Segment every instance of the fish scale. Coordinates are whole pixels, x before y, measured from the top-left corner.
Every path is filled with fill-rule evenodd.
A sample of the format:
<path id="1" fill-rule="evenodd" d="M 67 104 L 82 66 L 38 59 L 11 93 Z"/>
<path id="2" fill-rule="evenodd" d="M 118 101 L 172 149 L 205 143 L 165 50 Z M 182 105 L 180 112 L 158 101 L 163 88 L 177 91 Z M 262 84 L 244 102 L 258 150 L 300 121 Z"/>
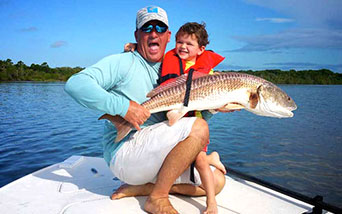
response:
<path id="1" fill-rule="evenodd" d="M 200 77 L 192 80 L 189 102 L 193 102 L 195 100 L 204 100 L 210 96 L 216 96 L 222 93 L 228 93 L 235 90 L 243 88 L 256 90 L 259 85 L 265 82 L 263 79 L 253 76 L 247 74 L 229 73 L 219 73 L 221 74 L 209 75 Z M 160 110 L 158 109 L 165 109 L 171 106 L 183 104 L 185 94 L 186 86 L 185 80 L 184 82 L 166 90 L 162 91 L 151 98 L 142 104 L 146 108 L 152 113 Z"/>
<path id="2" fill-rule="evenodd" d="M 141 104 L 152 113 L 164 111 L 168 111 L 167 116 L 169 120 L 169 125 L 172 125 L 185 115 L 188 111 L 199 110 L 214 110 L 221 109 L 231 110 L 244 109 L 258 115 L 263 116 L 283 118 L 292 117 L 293 115 L 292 111 L 297 108 L 295 102 L 283 91 L 274 84 L 263 79 L 252 75 L 239 73 L 220 73 L 212 75 L 206 75 L 194 72 L 190 93 L 188 106 L 183 106 L 184 99 L 186 88 L 186 81 L 187 75 L 183 75 L 177 78 L 172 82 L 165 85 L 159 86 L 147 94 L 150 99 Z M 117 129 L 117 135 L 115 142 L 122 140 L 132 129 L 132 125 L 118 115 L 114 116 L 109 114 L 105 114 L 98 119 L 106 119 L 111 121 Z"/>

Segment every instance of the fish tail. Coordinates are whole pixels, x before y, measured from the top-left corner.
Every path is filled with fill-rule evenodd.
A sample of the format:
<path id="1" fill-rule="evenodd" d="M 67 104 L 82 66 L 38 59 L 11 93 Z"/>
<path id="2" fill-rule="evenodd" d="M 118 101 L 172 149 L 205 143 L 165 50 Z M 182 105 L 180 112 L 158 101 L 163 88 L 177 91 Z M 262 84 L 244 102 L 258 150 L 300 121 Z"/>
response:
<path id="1" fill-rule="evenodd" d="M 115 144 L 116 143 L 120 141 L 129 134 L 132 129 L 132 125 L 127 121 L 125 119 L 118 115 L 114 116 L 109 114 L 104 114 L 97 120 L 106 119 L 108 120 L 116 127 L 117 131 L 117 135 L 115 140 Z"/>

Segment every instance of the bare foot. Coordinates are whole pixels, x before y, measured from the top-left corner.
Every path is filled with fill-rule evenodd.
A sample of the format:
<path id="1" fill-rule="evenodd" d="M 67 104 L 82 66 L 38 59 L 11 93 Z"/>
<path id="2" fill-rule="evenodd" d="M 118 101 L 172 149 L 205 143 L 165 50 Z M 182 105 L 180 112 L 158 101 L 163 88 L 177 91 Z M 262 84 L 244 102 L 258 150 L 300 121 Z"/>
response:
<path id="1" fill-rule="evenodd" d="M 117 189 L 111 196 L 111 199 L 114 200 L 126 197 L 139 196 L 146 196 L 150 194 L 153 188 L 154 184 L 150 183 L 146 183 L 148 184 L 140 185 L 132 185 L 124 184 Z"/>
<path id="2" fill-rule="evenodd" d="M 218 212 L 217 205 L 215 204 L 211 205 L 208 205 L 207 208 L 203 213 L 204 214 L 218 214 Z"/>
<path id="3" fill-rule="evenodd" d="M 178 212 L 174 209 L 169 200 L 168 197 L 157 197 L 149 196 L 147 200 L 144 207 L 145 211 L 146 211 L 153 214 L 178 214 Z"/>
<path id="4" fill-rule="evenodd" d="M 214 151 L 215 152 L 213 152 L 207 156 L 208 158 L 208 160 L 209 164 L 214 166 L 225 174 L 226 174 L 226 170 L 224 166 L 220 160 L 220 158 L 218 153 Z"/>

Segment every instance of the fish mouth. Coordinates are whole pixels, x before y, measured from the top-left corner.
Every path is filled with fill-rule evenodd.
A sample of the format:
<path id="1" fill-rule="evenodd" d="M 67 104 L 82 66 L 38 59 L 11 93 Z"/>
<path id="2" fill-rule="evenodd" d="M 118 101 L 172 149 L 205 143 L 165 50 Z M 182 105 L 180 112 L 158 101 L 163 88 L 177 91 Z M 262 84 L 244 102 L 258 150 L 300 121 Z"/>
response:
<path id="1" fill-rule="evenodd" d="M 258 105 L 259 115 L 264 116 L 274 117 L 279 118 L 289 118 L 294 116 L 294 114 L 292 111 L 296 110 L 297 108 L 296 104 L 292 104 L 288 106 L 280 105 L 277 103 L 271 102 L 267 102 L 261 97 L 262 100 L 261 105 Z M 258 114 L 258 113 L 254 112 L 257 114 Z"/>
<path id="2" fill-rule="evenodd" d="M 279 110 L 275 111 L 271 111 L 271 109 L 268 110 L 272 113 L 270 114 L 272 114 L 276 117 L 282 118 L 293 117 L 295 113 L 291 112 L 297 109 L 297 106 L 295 105 L 286 107 L 282 106 L 284 107 L 279 106 L 278 108 L 274 108 Z"/>
<path id="3" fill-rule="evenodd" d="M 294 106 L 290 107 L 289 110 L 292 111 L 293 111 L 297 109 L 297 105 L 295 103 Z"/>
<path id="4" fill-rule="evenodd" d="M 288 111 L 285 117 L 293 117 L 294 115 L 295 114 L 291 111 Z"/>
<path id="5" fill-rule="evenodd" d="M 279 118 L 289 118 L 294 116 L 294 113 L 292 111 L 286 110 L 285 111 L 277 112 L 269 112 L 269 115 L 268 116 Z"/>
<path id="6" fill-rule="evenodd" d="M 282 117 L 293 117 L 294 115 L 295 114 L 291 111 L 295 111 L 297 109 L 297 105 L 295 103 L 294 105 L 285 109 L 284 108 L 284 112 L 283 110 L 284 114 L 280 114 L 284 116 Z"/>
<path id="7" fill-rule="evenodd" d="M 276 111 L 268 112 L 268 114 L 263 115 L 266 116 L 267 116 L 279 118 L 289 118 L 294 116 L 294 113 L 292 111 L 288 110 L 282 110 L 284 111 L 279 112 L 281 111 L 274 112 Z"/>

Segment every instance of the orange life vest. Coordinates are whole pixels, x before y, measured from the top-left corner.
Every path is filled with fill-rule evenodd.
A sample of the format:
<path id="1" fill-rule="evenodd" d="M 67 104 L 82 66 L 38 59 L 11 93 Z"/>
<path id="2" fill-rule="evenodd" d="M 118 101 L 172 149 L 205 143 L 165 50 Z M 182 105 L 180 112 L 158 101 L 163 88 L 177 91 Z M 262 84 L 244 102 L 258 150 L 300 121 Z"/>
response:
<path id="1" fill-rule="evenodd" d="M 171 49 L 173 50 L 168 51 L 164 57 L 163 63 L 162 63 L 159 81 L 159 84 L 165 84 L 171 80 L 172 79 L 188 72 L 191 68 L 195 70 L 196 71 L 201 72 L 207 74 L 217 65 L 222 61 L 224 60 L 224 57 L 220 56 L 221 55 L 215 53 L 212 51 L 205 50 L 196 60 L 196 63 L 192 66 L 186 70 L 185 69 L 186 62 L 179 57 L 176 53 L 176 49 Z"/>
<path id="2" fill-rule="evenodd" d="M 185 70 L 186 64 L 185 60 L 182 60 L 177 54 L 175 49 L 172 49 L 165 54 L 161 68 L 160 76 L 158 82 L 160 85 L 166 84 L 171 81 L 175 78 L 189 72 L 190 69 L 207 74 L 216 66 L 225 59 L 218 54 L 214 53 L 213 51 L 205 50 L 201 55 L 197 57 L 196 62 L 194 65 Z M 184 116 L 198 116 L 202 117 L 200 112 L 196 113 L 195 111 L 191 111 Z M 209 140 L 203 151 L 207 153 L 207 145 L 209 144 Z"/>

